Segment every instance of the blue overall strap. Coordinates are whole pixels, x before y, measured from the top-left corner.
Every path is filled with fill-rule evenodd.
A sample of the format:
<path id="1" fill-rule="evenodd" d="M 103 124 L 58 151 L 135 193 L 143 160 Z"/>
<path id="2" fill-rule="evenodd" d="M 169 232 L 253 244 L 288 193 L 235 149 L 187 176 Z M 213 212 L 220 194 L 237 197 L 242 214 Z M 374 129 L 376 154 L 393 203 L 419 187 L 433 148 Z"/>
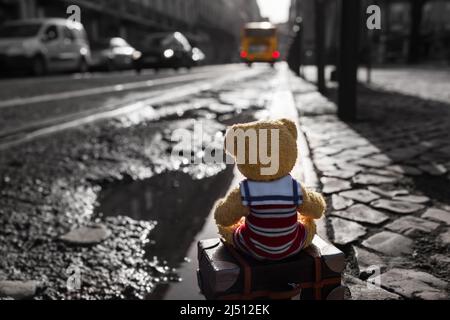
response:
<path id="1" fill-rule="evenodd" d="M 293 199 L 296 206 L 298 206 L 300 202 L 299 202 L 298 185 L 297 181 L 294 179 L 292 179 L 293 187 Z"/>
<path id="2" fill-rule="evenodd" d="M 248 182 L 249 181 L 245 180 L 243 182 L 245 198 L 246 202 L 247 200 L 247 205 L 250 206 L 251 204 L 251 198 L 249 190 Z"/>

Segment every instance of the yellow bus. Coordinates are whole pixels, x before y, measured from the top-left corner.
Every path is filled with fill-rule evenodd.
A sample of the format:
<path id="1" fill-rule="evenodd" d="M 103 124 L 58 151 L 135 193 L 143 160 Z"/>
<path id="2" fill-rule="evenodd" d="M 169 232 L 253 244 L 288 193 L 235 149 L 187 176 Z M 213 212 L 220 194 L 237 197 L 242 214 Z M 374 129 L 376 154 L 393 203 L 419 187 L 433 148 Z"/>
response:
<path id="1" fill-rule="evenodd" d="M 250 66 L 255 62 L 262 62 L 269 63 L 273 66 L 280 58 L 280 53 L 278 50 L 278 46 L 277 31 L 275 25 L 269 22 L 251 22 L 246 24 L 242 30 L 241 39 L 241 49 L 240 56 L 243 62 L 245 62 Z"/>

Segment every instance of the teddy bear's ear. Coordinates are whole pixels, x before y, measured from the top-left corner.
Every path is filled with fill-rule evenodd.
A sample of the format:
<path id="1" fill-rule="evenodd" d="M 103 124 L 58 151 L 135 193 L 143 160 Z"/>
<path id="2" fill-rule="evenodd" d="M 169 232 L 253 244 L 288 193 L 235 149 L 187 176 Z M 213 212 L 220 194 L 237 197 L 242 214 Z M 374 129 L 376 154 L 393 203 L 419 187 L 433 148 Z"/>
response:
<path id="1" fill-rule="evenodd" d="M 280 119 L 279 122 L 281 122 L 289 131 L 296 140 L 297 138 L 297 128 L 294 122 L 288 119 L 284 118 L 282 119 Z"/>

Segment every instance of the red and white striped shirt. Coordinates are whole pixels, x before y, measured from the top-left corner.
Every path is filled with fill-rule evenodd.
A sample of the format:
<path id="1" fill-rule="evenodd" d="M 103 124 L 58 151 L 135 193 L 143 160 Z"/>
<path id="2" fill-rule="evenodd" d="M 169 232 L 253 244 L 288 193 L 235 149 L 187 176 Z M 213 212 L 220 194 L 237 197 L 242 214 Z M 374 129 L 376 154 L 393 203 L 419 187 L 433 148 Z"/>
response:
<path id="1" fill-rule="evenodd" d="M 298 253 L 303 247 L 306 237 L 306 231 L 303 225 L 298 222 L 297 213 L 297 208 L 302 202 L 302 196 L 301 187 L 299 183 L 289 175 L 280 179 L 265 182 L 245 180 L 240 183 L 240 187 L 242 203 L 250 208 L 250 213 L 246 218 L 245 223 L 236 229 L 234 233 L 234 241 L 237 247 L 242 251 L 258 259 L 280 260 Z"/>

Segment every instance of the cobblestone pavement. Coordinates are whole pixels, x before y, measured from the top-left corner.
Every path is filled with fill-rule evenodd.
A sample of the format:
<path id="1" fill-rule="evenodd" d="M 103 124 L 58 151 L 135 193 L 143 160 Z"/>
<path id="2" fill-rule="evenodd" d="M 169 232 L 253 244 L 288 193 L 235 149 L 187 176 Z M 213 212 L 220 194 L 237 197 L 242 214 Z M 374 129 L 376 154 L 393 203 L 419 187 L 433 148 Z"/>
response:
<path id="1" fill-rule="evenodd" d="M 439 95 L 439 102 L 424 99 L 414 95 L 416 84 L 418 93 L 423 93 L 426 78 L 418 80 L 410 77 L 402 78 L 402 83 L 392 87 L 393 79 L 388 77 L 384 87 L 395 88 L 408 85 L 408 95 L 380 90 L 383 80 L 380 76 L 376 87 L 361 87 L 359 91 L 359 120 L 353 123 L 342 122 L 335 116 L 336 104 L 317 93 L 311 84 L 299 79 L 292 80 L 297 106 L 301 115 L 300 123 L 309 143 L 313 161 L 319 175 L 323 192 L 327 197 L 329 207 L 326 227 L 327 237 L 346 253 L 347 261 L 346 280 L 354 299 L 449 299 L 448 282 L 450 278 L 449 266 L 450 202 L 450 98 L 446 92 Z M 381 288 L 372 287 L 366 283 L 380 280 Z M 377 268 L 382 275 L 378 278 L 372 272 Z"/>

